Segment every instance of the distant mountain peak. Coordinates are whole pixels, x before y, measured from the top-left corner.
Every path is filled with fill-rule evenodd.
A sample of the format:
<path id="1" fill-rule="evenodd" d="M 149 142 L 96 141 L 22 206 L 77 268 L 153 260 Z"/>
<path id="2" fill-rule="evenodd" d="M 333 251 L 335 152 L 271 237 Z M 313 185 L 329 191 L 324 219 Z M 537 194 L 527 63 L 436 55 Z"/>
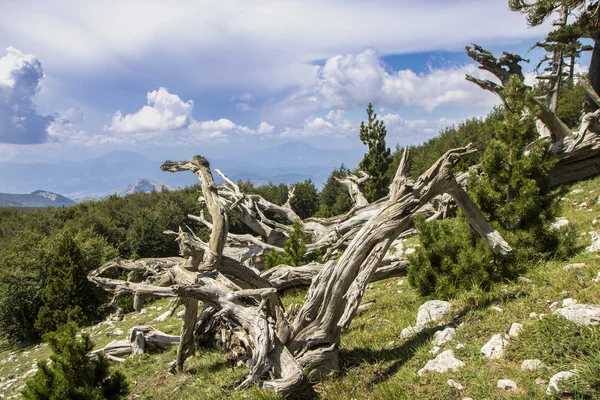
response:
<path id="1" fill-rule="evenodd" d="M 75 205 L 74 201 L 62 195 L 43 190 L 37 190 L 28 194 L 12 194 L 0 193 L 0 207 L 57 207 Z"/>
<path id="2" fill-rule="evenodd" d="M 168 186 L 161 182 L 160 181 L 142 178 L 138 178 L 126 187 L 117 192 L 117 195 L 122 196 L 134 193 L 143 192 L 148 193 L 154 191 L 160 191 L 164 189 L 171 190 Z"/>

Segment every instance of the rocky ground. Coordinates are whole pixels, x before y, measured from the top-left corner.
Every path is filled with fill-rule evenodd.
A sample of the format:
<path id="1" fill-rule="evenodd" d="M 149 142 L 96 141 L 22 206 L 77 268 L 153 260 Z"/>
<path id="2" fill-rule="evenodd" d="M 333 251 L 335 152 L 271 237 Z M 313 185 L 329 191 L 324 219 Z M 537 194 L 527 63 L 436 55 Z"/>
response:
<path id="1" fill-rule="evenodd" d="M 567 261 L 541 260 L 516 281 L 498 285 L 490 292 L 471 290 L 448 302 L 421 297 L 403 278 L 390 279 L 369 285 L 364 301 L 375 301 L 374 305 L 358 316 L 342 339 L 342 372 L 298 389 L 294 397 L 338 399 L 510 399 L 569 398 L 599 398 L 600 388 L 600 177 L 573 185 L 562 198 L 562 218 L 556 225 L 571 224 L 581 233 L 579 254 Z M 245 368 L 226 366 L 224 354 L 217 349 L 203 351 L 187 362 L 187 373 L 176 375 L 167 374 L 168 365 L 175 357 L 175 348 L 161 354 L 143 354 L 129 358 L 118 366 L 131 381 L 131 398 L 157 399 L 278 398 L 274 393 L 260 391 L 257 387 L 234 391 L 231 385 L 244 374 Z M 132 325 L 150 325 L 168 334 L 178 334 L 180 323 L 177 316 L 167 317 L 168 301 L 159 301 L 148 305 L 141 313 L 127 314 L 122 321 L 108 320 L 87 329 L 99 348 L 113 340 L 124 339 Z M 49 357 L 48 347 L 43 345 L 18 350 L 4 345 L 0 350 L 0 398 L 14 398 L 26 379 L 34 373 L 36 361 Z M 286 305 L 303 301 L 304 291 L 292 291 L 283 297 Z M 403 243 L 405 252 L 416 246 L 415 238 Z"/>

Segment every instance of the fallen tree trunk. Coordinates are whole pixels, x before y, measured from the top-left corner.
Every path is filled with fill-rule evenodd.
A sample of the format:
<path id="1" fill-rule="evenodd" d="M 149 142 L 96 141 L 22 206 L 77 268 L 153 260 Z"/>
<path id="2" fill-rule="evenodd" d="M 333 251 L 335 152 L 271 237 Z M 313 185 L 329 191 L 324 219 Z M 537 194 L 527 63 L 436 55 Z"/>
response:
<path id="1" fill-rule="evenodd" d="M 260 383 L 261 387 L 289 393 L 304 377 L 304 370 L 310 374 L 338 370 L 340 333 L 348 328 L 358 309 L 367 284 L 375 279 L 394 275 L 403 268 L 402 260 L 390 260 L 383 264 L 384 257 L 393 240 L 411 227 L 413 215 L 436 196 L 449 193 L 461 208 L 472 227 L 482 236 L 496 254 L 503 256 L 510 254 L 511 248 L 490 225 L 454 178 L 452 168 L 457 159 L 474 151 L 470 146 L 448 152 L 414 183 L 397 174 L 390 197 L 377 205 L 371 204 L 362 208 L 372 207 L 372 217 L 360 227 L 339 259 L 323 265 L 313 278 L 304 304 L 285 313 L 275 287 L 269 280 L 223 254 L 227 238 L 226 213 L 210 172 L 208 161 L 198 156 L 187 162 L 166 162 L 162 168 L 171 171 L 192 171 L 199 177 L 212 221 L 211 239 L 207 245 L 192 235 L 180 231 L 177 238 L 186 260 L 174 265 L 173 259 L 163 263 L 113 262 L 89 273 L 89 279 L 116 296 L 129 293 L 140 299 L 148 297 L 177 298 L 185 307 L 177 359 L 174 364 L 178 372 L 183 370 L 185 359 L 194 351 L 198 336 L 210 334 L 216 325 L 209 322 L 220 320 L 232 327 L 248 351 L 249 371 L 239 387 L 245 387 L 269 374 L 270 378 Z M 144 277 L 143 283 L 102 277 L 103 273 L 117 267 L 134 271 Z M 143 333 L 137 334 L 126 344 L 135 352 L 145 351 L 147 340 Z M 203 302 L 203 311 L 198 318 L 198 301 Z M 347 223 L 352 216 L 338 219 Z"/>

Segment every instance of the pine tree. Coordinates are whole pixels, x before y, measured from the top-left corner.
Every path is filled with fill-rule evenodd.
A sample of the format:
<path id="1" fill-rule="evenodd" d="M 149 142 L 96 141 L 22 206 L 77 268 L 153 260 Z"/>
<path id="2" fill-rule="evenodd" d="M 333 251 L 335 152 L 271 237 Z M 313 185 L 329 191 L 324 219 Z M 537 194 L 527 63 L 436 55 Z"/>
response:
<path id="1" fill-rule="evenodd" d="M 92 235 L 88 230 L 74 236 L 69 231 L 64 231 L 57 236 L 51 261 L 47 271 L 47 281 L 42 295 L 43 305 L 39 310 L 35 324 L 36 329 L 42 333 L 54 331 L 61 325 L 69 321 L 74 321 L 79 324 L 92 322 L 99 314 L 98 309 L 106 298 L 105 294 L 87 279 L 87 272 L 92 269 L 97 268 L 108 258 L 116 257 L 116 252 L 104 239 Z"/>
<path id="2" fill-rule="evenodd" d="M 119 372 L 110 372 L 108 360 L 100 353 L 96 359 L 89 358 L 88 353 L 93 350 L 94 345 L 88 334 L 82 334 L 80 339 L 76 338 L 78 329 L 75 323 L 69 322 L 56 332 L 45 335 L 45 339 L 48 343 L 53 353 L 50 358 L 51 364 L 45 360 L 37 362 L 38 370 L 34 376 L 27 381 L 22 393 L 24 400 L 44 400 L 77 399 L 83 400 L 118 399 L 122 398 L 127 394 L 128 388 L 124 375 Z"/>
<path id="3" fill-rule="evenodd" d="M 273 250 L 266 256 L 265 263 L 265 268 L 268 269 L 283 264 L 294 266 L 300 266 L 306 264 L 307 261 L 306 256 L 306 242 L 307 238 L 302 228 L 302 224 L 297 220 L 293 225 L 288 239 L 285 244 L 283 253 Z"/>
<path id="4" fill-rule="evenodd" d="M 549 230 L 550 223 L 554 221 L 557 211 L 556 197 L 550 192 L 548 176 L 556 161 L 555 157 L 542 145 L 526 150 L 526 146 L 537 136 L 533 114 L 527 107 L 529 93 L 521 81 L 514 76 L 500 94 L 505 104 L 501 113 L 503 118 L 496 124 L 496 136 L 485 150 L 481 162 L 482 176 L 478 177 L 473 176 L 469 182 L 471 196 L 489 220 L 497 223 L 519 252 L 528 252 L 532 254 L 551 252 L 557 244 L 556 234 Z"/>
<path id="5" fill-rule="evenodd" d="M 374 114 L 372 104 L 369 103 L 366 111 L 368 116 L 367 123 L 361 122 L 360 129 L 360 138 L 363 144 L 368 145 L 368 152 L 364 155 L 363 160 L 359 163 L 359 168 L 369 174 L 370 176 L 365 185 L 365 197 L 371 202 L 379 199 L 387 195 L 389 189 L 390 180 L 386 173 L 392 161 L 391 151 L 386 146 L 385 140 L 387 132 L 386 128 L 382 120 L 377 120 L 377 114 Z"/>

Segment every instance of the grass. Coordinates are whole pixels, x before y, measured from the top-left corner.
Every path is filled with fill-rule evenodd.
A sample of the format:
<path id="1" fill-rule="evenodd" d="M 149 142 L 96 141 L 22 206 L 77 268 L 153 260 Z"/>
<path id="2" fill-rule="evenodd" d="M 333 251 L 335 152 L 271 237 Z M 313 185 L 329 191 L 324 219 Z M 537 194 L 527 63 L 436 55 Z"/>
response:
<path id="1" fill-rule="evenodd" d="M 409 340 L 400 340 L 401 329 L 415 324 L 417 308 L 426 300 L 410 287 L 405 279 L 397 278 L 370 284 L 363 301 L 376 300 L 375 306 L 355 318 L 350 329 L 341 338 L 341 371 L 337 374 L 303 386 L 289 397 L 294 398 L 357 399 L 460 399 L 467 396 L 476 399 L 544 399 L 547 382 L 555 372 L 576 368 L 581 371 L 577 391 L 571 398 L 597 398 L 600 394 L 600 329 L 579 328 L 562 318 L 553 316 L 550 304 L 571 297 L 582 303 L 600 304 L 600 284 L 592 281 L 600 270 L 598 254 L 583 251 L 568 261 L 543 260 L 530 266 L 526 275 L 532 282 L 511 282 L 497 285 L 489 292 L 474 290 L 462 293 L 451 301 L 453 305 L 452 317 L 447 322 L 458 328 L 456 338 L 441 350 L 453 349 L 456 356 L 467 365 L 462 369 L 441 375 L 418 376 L 417 372 L 431 358 L 431 339 L 436 329 L 430 329 Z M 145 354 L 131 358 L 117 367 L 125 373 L 131 384 L 131 399 L 276 399 L 281 397 L 270 391 L 262 391 L 256 386 L 243 390 L 234 390 L 232 385 L 246 373 L 245 367 L 232 369 L 225 366 L 223 353 L 218 350 L 203 350 L 186 362 L 186 373 L 175 375 L 167 374 L 168 364 L 175 359 L 176 348 L 162 354 Z M 594 219 L 600 219 L 600 204 L 596 201 L 600 191 L 600 177 L 574 184 L 564 197 L 562 214 L 584 235 L 579 238 L 582 248 L 589 245 L 590 237 L 587 232 L 600 228 L 591 224 Z M 147 306 L 144 314 L 127 314 L 124 321 L 114 322 L 113 327 L 104 323 L 86 329 L 100 348 L 112 340 L 125 338 L 125 333 L 117 336 L 110 335 L 117 329 L 125 331 L 136 324 L 150 324 L 167 333 L 178 334 L 181 322 L 175 317 L 159 323 L 151 321 L 168 309 L 168 301 L 158 301 Z M 35 360 L 47 358 L 49 354 L 47 346 L 42 344 L 39 348 L 16 349 L 5 346 L 0 348 L 0 377 L 8 378 L 10 374 L 22 375 L 35 364 Z M 519 337 L 511 340 L 504 359 L 489 361 L 479 355 L 480 348 L 493 334 L 506 332 L 515 321 L 524 325 Z M 522 372 L 520 366 L 522 360 L 540 358 L 547 367 L 535 372 Z M 302 303 L 306 291 L 287 292 L 283 298 L 283 304 Z M 519 388 L 513 393 L 496 388 L 498 379 L 512 379 Z M 0 381 L 0 392 L 8 396 L 16 394 L 24 380 L 20 378 L 6 390 Z M 587 264 L 583 270 L 563 271 L 565 265 L 580 262 Z M 446 384 L 450 378 L 466 387 L 460 392 Z M 463 344 L 465 349 L 455 350 L 457 343 Z M 16 360 L 7 361 L 12 353 L 16 356 Z M 548 315 L 541 319 L 531 313 Z M 494 306 L 502 308 L 502 312 L 494 311 Z M 585 201 L 589 208 L 578 206 Z"/>

